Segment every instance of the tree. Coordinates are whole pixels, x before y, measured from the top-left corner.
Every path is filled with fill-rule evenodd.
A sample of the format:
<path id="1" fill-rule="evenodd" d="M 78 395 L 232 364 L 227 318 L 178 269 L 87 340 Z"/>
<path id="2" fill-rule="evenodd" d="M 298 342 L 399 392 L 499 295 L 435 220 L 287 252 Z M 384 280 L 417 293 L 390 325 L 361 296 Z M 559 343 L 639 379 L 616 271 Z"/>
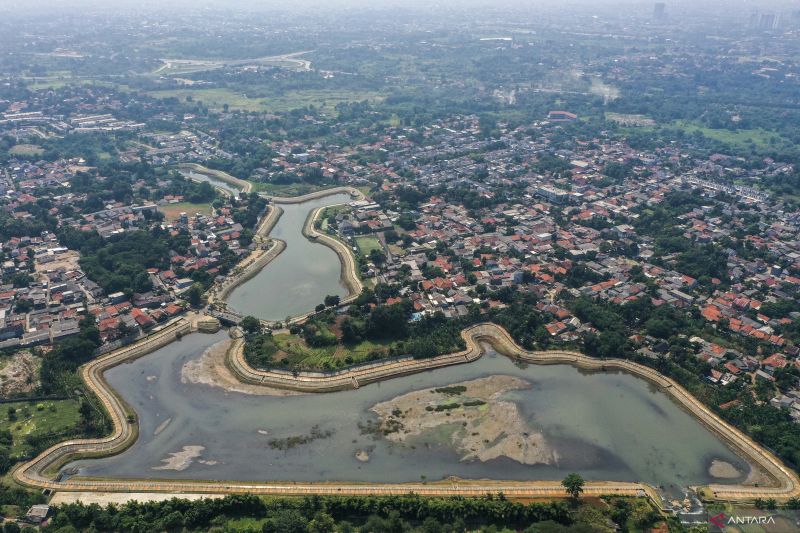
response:
<path id="1" fill-rule="evenodd" d="M 340 297 L 337 295 L 327 295 L 324 300 L 324 304 L 329 307 L 336 306 L 340 303 Z"/>
<path id="2" fill-rule="evenodd" d="M 573 499 L 577 499 L 583 491 L 585 482 L 583 478 L 578 473 L 569 473 L 560 484 L 565 488 L 568 495 Z"/>
<path id="3" fill-rule="evenodd" d="M 195 282 L 186 293 L 188 302 L 194 307 L 200 306 L 202 302 L 203 289 L 201 285 Z"/>
<path id="4" fill-rule="evenodd" d="M 261 329 L 261 325 L 260 321 L 256 318 L 252 316 L 247 316 L 242 319 L 239 325 L 245 332 L 250 334 L 259 332 Z"/>

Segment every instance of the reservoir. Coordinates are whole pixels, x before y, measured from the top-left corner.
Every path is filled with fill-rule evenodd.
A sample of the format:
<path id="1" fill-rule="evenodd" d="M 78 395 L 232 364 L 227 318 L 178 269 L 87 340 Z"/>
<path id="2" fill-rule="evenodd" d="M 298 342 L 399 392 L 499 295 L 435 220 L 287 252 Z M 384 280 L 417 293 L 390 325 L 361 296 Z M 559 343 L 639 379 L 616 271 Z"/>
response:
<path id="1" fill-rule="evenodd" d="M 562 479 L 569 472 L 579 472 L 585 479 L 647 482 L 677 496 L 690 484 L 743 482 L 750 466 L 667 395 L 640 378 L 620 372 L 588 373 L 567 365 L 517 365 L 508 358 L 490 351 L 476 362 L 424 372 L 342 392 L 285 396 L 254 396 L 181 380 L 181 368 L 216 343 L 227 340 L 225 331 L 212 335 L 192 334 L 149 355 L 106 371 L 106 380 L 139 413 L 140 429 L 138 442 L 118 456 L 74 462 L 66 467 L 79 467 L 79 476 L 254 481 L 336 481 L 397 482 L 432 481 L 454 476 L 468 479 L 529 480 Z M 515 413 L 526 430 L 541 435 L 543 444 L 554 451 L 551 464 L 525 464 L 506 456 L 468 460 L 451 442 L 445 425 L 400 443 L 374 430 L 379 419 L 372 407 L 415 390 L 425 392 L 488 376 L 528 383 L 526 387 L 501 392 L 498 399 Z M 709 473 L 712 462 L 725 462 L 730 469 L 724 480 Z"/>
<path id="2" fill-rule="evenodd" d="M 227 300 L 228 307 L 243 315 L 251 315 L 262 319 L 276 321 L 310 312 L 329 295 L 345 296 L 349 293 L 341 281 L 341 263 L 336 253 L 326 246 L 308 240 L 302 233 L 303 226 L 310 212 L 315 208 L 350 202 L 349 194 L 336 194 L 297 204 L 280 204 L 283 214 L 269 236 L 286 242 L 286 249 L 256 275 L 233 290 Z"/>

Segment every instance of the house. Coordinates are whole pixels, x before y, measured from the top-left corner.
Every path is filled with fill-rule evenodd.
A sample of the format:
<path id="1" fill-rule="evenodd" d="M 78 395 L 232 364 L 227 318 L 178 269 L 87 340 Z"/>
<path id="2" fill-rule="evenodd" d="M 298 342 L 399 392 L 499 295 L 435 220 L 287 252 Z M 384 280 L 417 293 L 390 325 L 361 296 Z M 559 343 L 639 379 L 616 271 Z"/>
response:
<path id="1" fill-rule="evenodd" d="M 578 116 L 575 114 L 566 111 L 560 110 L 553 110 L 548 113 L 548 120 L 555 122 L 567 122 L 577 120 Z"/>
<path id="2" fill-rule="evenodd" d="M 48 516 L 50 512 L 50 506 L 43 504 L 38 504 L 30 507 L 25 516 L 25 520 L 31 523 L 36 524 L 40 524 L 45 521 Z"/>

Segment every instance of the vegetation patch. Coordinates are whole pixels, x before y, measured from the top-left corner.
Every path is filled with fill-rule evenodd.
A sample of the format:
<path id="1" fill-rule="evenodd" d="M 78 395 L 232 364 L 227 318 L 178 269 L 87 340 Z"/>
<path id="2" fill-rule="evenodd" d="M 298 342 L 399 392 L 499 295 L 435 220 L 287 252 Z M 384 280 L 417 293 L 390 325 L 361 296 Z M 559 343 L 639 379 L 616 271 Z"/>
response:
<path id="1" fill-rule="evenodd" d="M 10 447 L 11 454 L 15 456 L 26 455 L 33 450 L 39 448 L 39 441 L 52 439 L 59 440 L 67 433 L 74 434 L 74 428 L 81 422 L 80 404 L 79 400 L 70 399 L 66 400 L 24 401 L 3 404 L 0 408 L 0 434 L 9 433 L 13 442 Z"/>
<path id="2" fill-rule="evenodd" d="M 382 251 L 382 247 L 380 241 L 376 237 L 372 236 L 362 236 L 355 238 L 356 244 L 361 254 L 366 257 L 370 256 L 371 252 L 374 250 L 378 251 Z"/>
<path id="3" fill-rule="evenodd" d="M 39 146 L 31 144 L 18 144 L 9 149 L 9 153 L 13 155 L 26 156 L 38 156 L 44 153 L 44 149 Z"/>
<path id="4" fill-rule="evenodd" d="M 322 430 L 318 425 L 314 425 L 311 429 L 310 433 L 306 435 L 297 435 L 284 438 L 272 439 L 268 441 L 269 448 L 280 450 L 288 450 L 303 445 L 307 444 L 316 440 L 328 438 L 332 436 L 336 431 L 331 429 L 326 430 Z"/>

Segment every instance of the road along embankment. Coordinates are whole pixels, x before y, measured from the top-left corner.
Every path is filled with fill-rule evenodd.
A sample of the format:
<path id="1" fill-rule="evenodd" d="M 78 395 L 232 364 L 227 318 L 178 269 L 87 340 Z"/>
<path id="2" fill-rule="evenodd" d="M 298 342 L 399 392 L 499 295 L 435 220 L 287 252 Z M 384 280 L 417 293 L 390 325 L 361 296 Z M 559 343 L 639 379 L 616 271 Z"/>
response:
<path id="1" fill-rule="evenodd" d="M 531 352 L 521 348 L 504 328 L 491 323 L 482 323 L 464 329 L 461 334 L 467 347 L 463 351 L 427 359 L 402 358 L 386 362 L 378 362 L 332 373 L 312 372 L 291 373 L 278 370 L 261 370 L 252 368 L 244 359 L 244 342 L 240 340 L 232 345 L 227 358 L 228 367 L 242 380 L 248 383 L 305 392 L 327 392 L 357 388 L 366 384 L 442 367 L 474 361 L 484 353 L 481 343 L 488 343 L 498 351 L 512 358 L 534 364 L 568 364 L 580 368 L 597 371 L 617 370 L 627 372 L 650 382 L 669 395 L 710 430 L 719 436 L 755 467 L 760 469 L 774 481 L 773 486 L 730 485 L 716 484 L 708 486 L 716 499 L 740 501 L 761 498 L 787 499 L 800 496 L 800 480 L 795 472 L 784 464 L 774 455 L 714 413 L 675 381 L 646 366 L 628 360 L 592 358 L 576 352 L 562 351 Z"/>

